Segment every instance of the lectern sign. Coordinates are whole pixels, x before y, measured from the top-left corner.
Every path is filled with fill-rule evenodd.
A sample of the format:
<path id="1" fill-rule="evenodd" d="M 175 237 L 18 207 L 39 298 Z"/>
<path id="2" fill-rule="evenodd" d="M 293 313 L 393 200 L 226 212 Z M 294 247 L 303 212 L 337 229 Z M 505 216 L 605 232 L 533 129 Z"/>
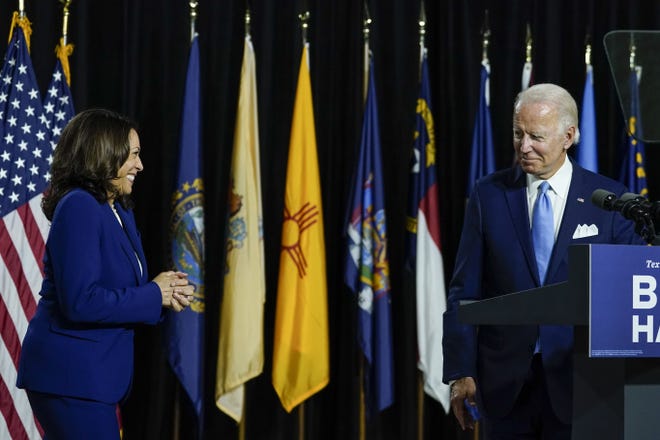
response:
<path id="1" fill-rule="evenodd" d="M 660 357 L 660 303 L 657 298 L 660 293 L 660 247 L 642 246 L 599 245 L 591 247 L 590 302 L 590 324 L 589 353 L 591 357 Z"/>

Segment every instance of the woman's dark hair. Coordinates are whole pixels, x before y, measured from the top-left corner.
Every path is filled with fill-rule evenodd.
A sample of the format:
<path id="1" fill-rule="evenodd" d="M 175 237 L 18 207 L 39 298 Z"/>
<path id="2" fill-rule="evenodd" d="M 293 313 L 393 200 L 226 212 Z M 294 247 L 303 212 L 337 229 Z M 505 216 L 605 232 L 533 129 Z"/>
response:
<path id="1" fill-rule="evenodd" d="M 120 114 L 105 109 L 91 109 L 79 113 L 71 119 L 63 130 L 55 150 L 50 172 L 51 180 L 42 200 L 42 209 L 46 217 L 51 220 L 58 202 L 66 193 L 75 188 L 80 188 L 89 192 L 100 202 L 108 201 L 110 194 L 127 209 L 130 205 L 130 200 L 127 195 L 119 194 L 112 183 L 120 168 L 128 158 L 130 150 L 129 135 L 131 129 L 137 130 L 135 123 Z"/>

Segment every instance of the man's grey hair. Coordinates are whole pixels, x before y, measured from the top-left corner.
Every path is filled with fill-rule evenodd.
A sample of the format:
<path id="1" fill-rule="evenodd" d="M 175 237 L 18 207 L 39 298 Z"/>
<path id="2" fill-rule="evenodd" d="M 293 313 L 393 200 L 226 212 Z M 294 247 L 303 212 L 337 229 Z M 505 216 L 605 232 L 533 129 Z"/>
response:
<path id="1" fill-rule="evenodd" d="M 557 85 L 549 83 L 543 83 L 534 85 L 518 94 L 514 103 L 514 116 L 518 113 L 523 105 L 537 103 L 543 103 L 548 104 L 557 110 L 560 126 L 563 131 L 567 130 L 571 126 L 575 126 L 574 144 L 578 144 L 580 136 L 578 114 L 577 106 L 575 101 L 568 91 Z"/>

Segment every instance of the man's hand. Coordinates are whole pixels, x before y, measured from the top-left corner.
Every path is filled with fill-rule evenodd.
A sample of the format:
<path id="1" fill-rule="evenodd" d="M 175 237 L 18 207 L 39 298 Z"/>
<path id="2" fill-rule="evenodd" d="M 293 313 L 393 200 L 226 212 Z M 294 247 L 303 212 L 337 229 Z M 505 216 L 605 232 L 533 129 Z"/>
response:
<path id="1" fill-rule="evenodd" d="M 452 384 L 450 393 L 451 405 L 454 414 L 462 429 L 474 429 L 475 422 L 470 416 L 465 407 L 465 401 L 467 398 L 467 404 L 474 406 L 477 406 L 474 397 L 476 393 L 476 385 L 475 380 L 471 377 L 464 377 L 457 380 Z"/>

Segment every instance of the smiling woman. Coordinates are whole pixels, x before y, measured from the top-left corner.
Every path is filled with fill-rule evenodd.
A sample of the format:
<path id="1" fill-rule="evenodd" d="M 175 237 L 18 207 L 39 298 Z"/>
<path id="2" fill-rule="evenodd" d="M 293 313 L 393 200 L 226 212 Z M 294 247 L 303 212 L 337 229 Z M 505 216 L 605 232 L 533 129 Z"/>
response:
<path id="1" fill-rule="evenodd" d="M 133 337 L 135 324 L 157 324 L 165 307 L 179 312 L 191 304 L 193 289 L 183 272 L 162 272 L 150 282 L 147 277 L 147 264 L 129 201 L 135 177 L 143 168 L 140 156 L 139 138 L 132 122 L 113 112 L 97 109 L 82 112 L 71 120 L 62 132 L 51 166 L 52 180 L 43 200 L 43 211 L 51 222 L 44 261 L 45 276 L 36 313 L 30 322 L 23 344 L 18 371 L 17 386 L 26 389 L 33 411 L 44 430 L 47 438 L 119 438 L 118 404 L 127 396 L 133 375 Z"/>
<path id="2" fill-rule="evenodd" d="M 116 191 L 110 195 L 110 202 L 114 201 L 114 194 L 123 195 L 131 194 L 134 181 L 137 173 L 143 171 L 143 165 L 140 156 L 139 157 L 141 149 L 138 135 L 134 128 L 129 131 L 129 154 L 127 159 L 119 169 L 116 178 L 112 179 L 112 183 Z"/>

